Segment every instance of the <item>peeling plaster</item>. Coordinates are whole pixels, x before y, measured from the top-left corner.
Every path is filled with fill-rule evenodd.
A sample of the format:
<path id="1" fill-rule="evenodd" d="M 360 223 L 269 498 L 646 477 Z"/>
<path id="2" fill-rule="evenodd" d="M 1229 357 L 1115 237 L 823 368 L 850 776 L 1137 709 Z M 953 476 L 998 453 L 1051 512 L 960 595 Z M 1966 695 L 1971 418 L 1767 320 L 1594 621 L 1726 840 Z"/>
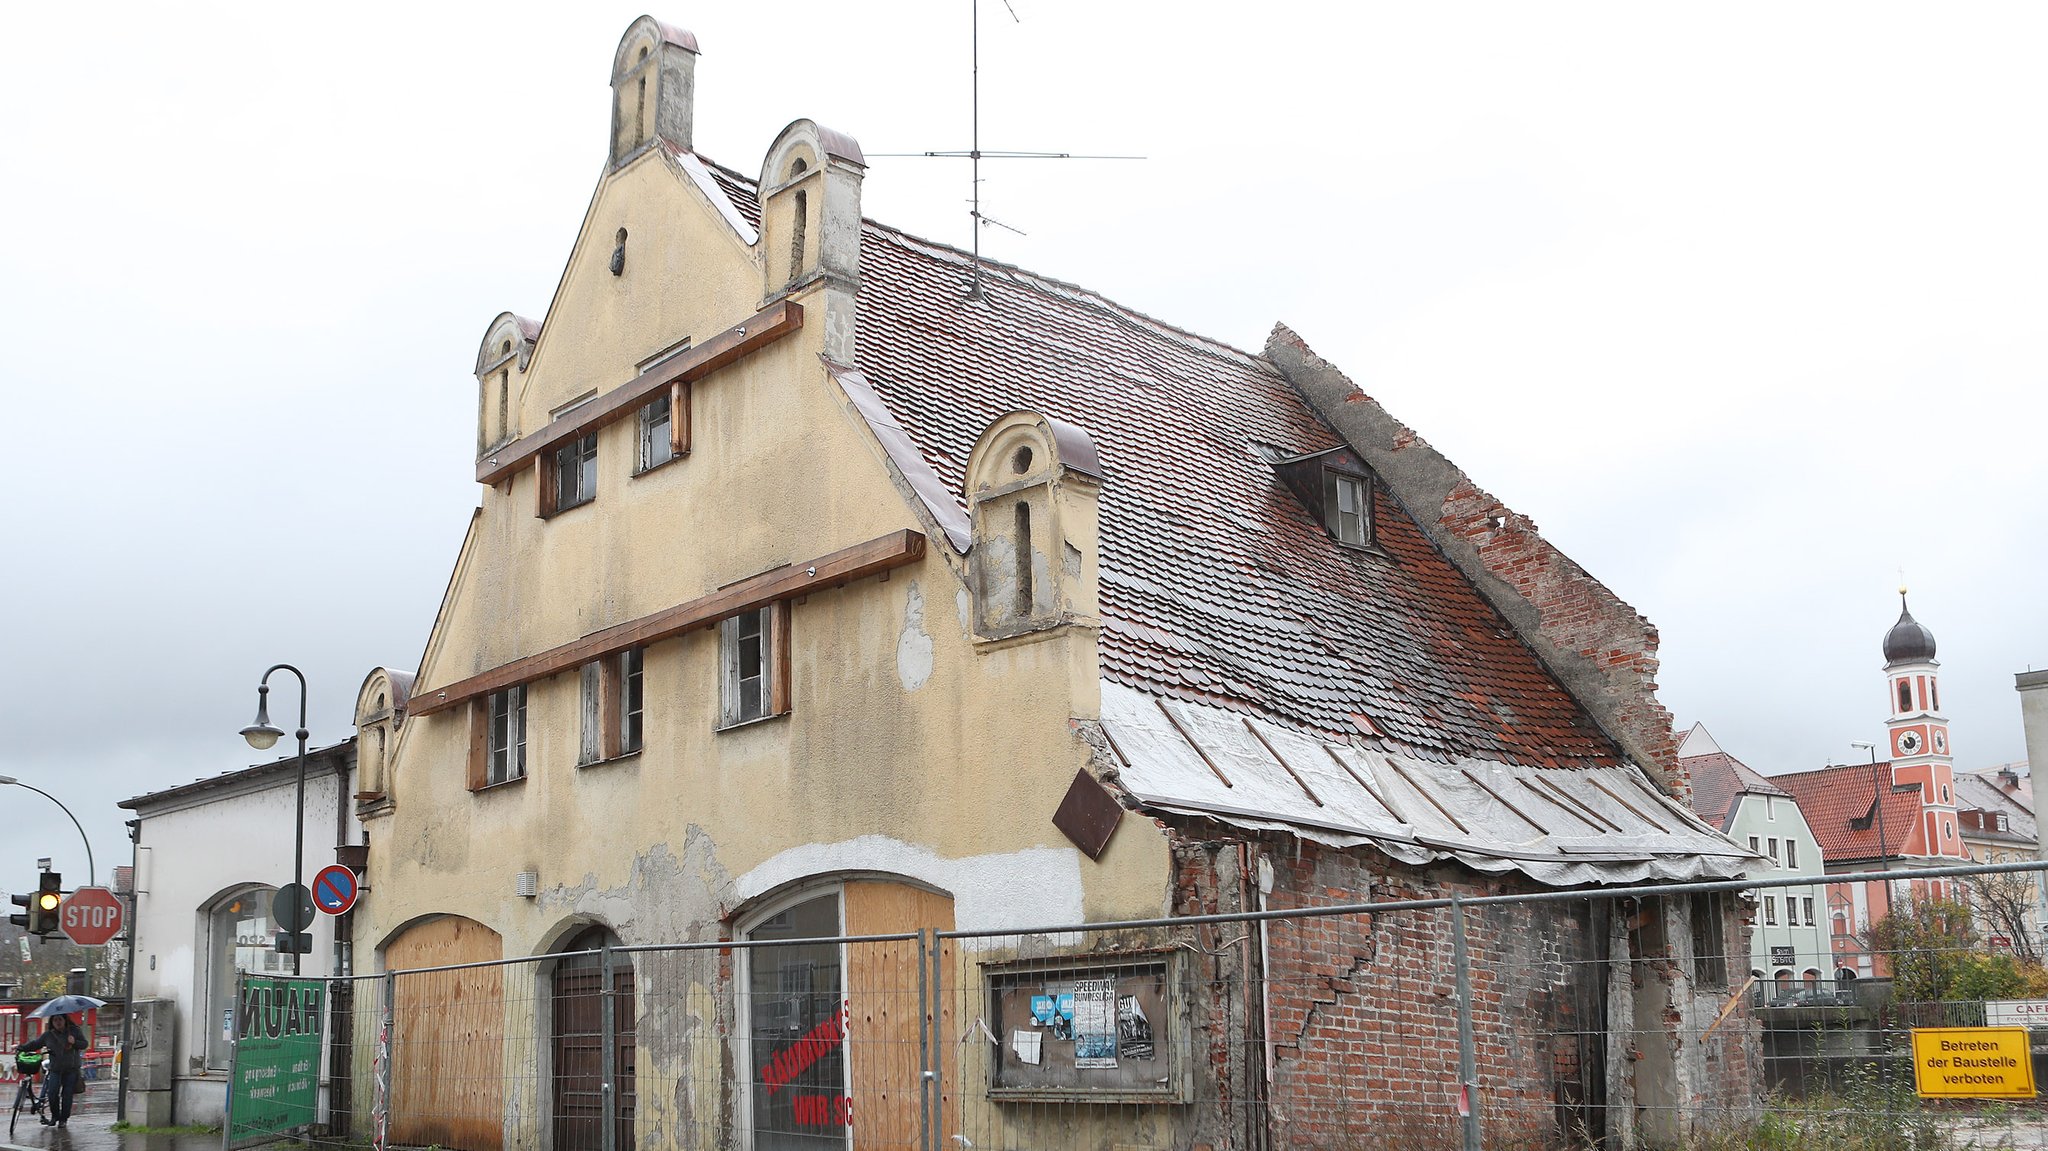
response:
<path id="1" fill-rule="evenodd" d="M 945 859 L 923 848 L 875 834 L 829 844 L 806 844 L 777 854 L 735 880 L 739 900 L 749 900 L 808 876 L 842 873 L 889 873 L 915 879 L 952 895 L 956 930 L 999 931 L 1084 921 L 1080 852 L 1071 848 L 1032 848 L 1012 853 Z"/>
<path id="2" fill-rule="evenodd" d="M 956 592 L 956 612 L 963 636 L 972 638 L 973 634 L 972 625 L 973 613 L 972 598 L 968 590 L 962 588 Z"/>
<path id="3" fill-rule="evenodd" d="M 918 582 L 913 579 L 908 588 L 904 627 L 897 644 L 897 667 L 899 679 L 907 692 L 915 692 L 928 681 L 933 671 L 934 657 L 934 641 L 923 629 L 924 597 Z"/>

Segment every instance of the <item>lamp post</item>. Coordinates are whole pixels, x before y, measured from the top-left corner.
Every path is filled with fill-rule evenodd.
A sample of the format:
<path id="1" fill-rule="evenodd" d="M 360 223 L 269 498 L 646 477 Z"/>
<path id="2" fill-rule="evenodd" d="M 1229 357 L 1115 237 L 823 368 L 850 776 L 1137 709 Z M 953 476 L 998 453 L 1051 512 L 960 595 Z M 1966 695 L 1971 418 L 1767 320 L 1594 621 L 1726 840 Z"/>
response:
<path id="1" fill-rule="evenodd" d="M 90 886 L 97 886 L 95 865 L 89 840 L 81 825 L 69 808 L 53 795 L 11 776 L 0 775 L 0 786 L 18 786 L 37 793 L 57 804 L 78 830 L 85 847 L 88 860 L 88 878 Z M 86 955 L 87 987 L 89 992 L 92 986 L 91 961 L 91 952 L 88 948 Z M 127 927 L 132 941 L 133 924 Z"/>
<path id="2" fill-rule="evenodd" d="M 298 747 L 297 766 L 297 786 L 293 880 L 294 894 L 303 888 L 303 859 L 307 742 L 307 685 L 303 673 L 291 665 L 280 663 L 267 669 L 259 683 L 258 693 L 259 701 L 255 720 L 240 733 L 252 748 L 259 751 L 267 750 L 276 744 L 284 732 L 271 725 L 267 712 L 268 678 L 279 670 L 289 671 L 297 678 L 301 689 L 299 724 L 296 733 Z M 292 974 L 301 974 L 301 958 L 297 935 L 311 924 L 299 923 L 289 931 L 293 939 L 292 957 Z M 290 904 L 295 923 L 301 905 L 296 898 Z"/>
<path id="3" fill-rule="evenodd" d="M 85 847 L 88 860 L 89 885 L 97 886 L 94 862 L 89 840 L 81 825 L 69 808 L 51 794 L 11 776 L 0 775 L 0 786 L 10 785 L 22 787 L 48 798 L 64 812 L 78 830 Z"/>

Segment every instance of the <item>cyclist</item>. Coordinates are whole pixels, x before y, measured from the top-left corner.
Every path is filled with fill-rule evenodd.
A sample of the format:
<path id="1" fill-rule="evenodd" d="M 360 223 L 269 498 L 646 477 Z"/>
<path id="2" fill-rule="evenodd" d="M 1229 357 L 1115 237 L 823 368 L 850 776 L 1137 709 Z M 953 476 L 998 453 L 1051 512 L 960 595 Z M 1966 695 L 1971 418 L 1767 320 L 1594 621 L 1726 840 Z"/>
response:
<path id="1" fill-rule="evenodd" d="M 22 1052 L 48 1051 L 48 1073 L 42 1097 L 49 1105 L 42 1119 L 43 1124 L 65 1127 L 71 1112 L 73 1097 L 82 1086 L 82 1057 L 88 1043 L 83 1029 L 68 1015 L 54 1015 L 48 1021 L 42 1034 L 22 1045 Z"/>

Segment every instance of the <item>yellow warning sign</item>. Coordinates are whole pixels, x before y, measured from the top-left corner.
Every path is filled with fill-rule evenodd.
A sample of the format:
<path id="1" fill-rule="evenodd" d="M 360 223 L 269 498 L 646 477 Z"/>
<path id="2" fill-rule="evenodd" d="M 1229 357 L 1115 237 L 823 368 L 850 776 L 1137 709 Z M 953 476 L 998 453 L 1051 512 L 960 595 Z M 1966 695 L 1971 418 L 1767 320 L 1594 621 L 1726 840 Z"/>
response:
<path id="1" fill-rule="evenodd" d="M 2036 1095 L 2028 1029 L 2024 1027 L 1972 1027 L 1964 1028 L 1916 1028 L 1911 1031 L 1917 1094 L 1922 1097 L 1965 1097 L 2032 1098 Z"/>

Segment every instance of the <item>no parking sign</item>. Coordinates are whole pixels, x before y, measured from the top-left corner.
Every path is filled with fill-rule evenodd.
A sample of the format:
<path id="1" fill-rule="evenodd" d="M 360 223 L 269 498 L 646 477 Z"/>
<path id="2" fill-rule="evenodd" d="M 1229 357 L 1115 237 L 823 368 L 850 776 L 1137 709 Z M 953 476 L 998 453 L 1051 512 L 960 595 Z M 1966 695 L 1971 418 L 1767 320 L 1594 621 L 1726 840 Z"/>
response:
<path id="1" fill-rule="evenodd" d="M 339 863 L 326 866 L 318 872 L 312 885 L 312 900 L 316 909 L 329 915 L 339 915 L 349 910 L 355 902 L 359 891 L 357 879 L 352 869 Z"/>

